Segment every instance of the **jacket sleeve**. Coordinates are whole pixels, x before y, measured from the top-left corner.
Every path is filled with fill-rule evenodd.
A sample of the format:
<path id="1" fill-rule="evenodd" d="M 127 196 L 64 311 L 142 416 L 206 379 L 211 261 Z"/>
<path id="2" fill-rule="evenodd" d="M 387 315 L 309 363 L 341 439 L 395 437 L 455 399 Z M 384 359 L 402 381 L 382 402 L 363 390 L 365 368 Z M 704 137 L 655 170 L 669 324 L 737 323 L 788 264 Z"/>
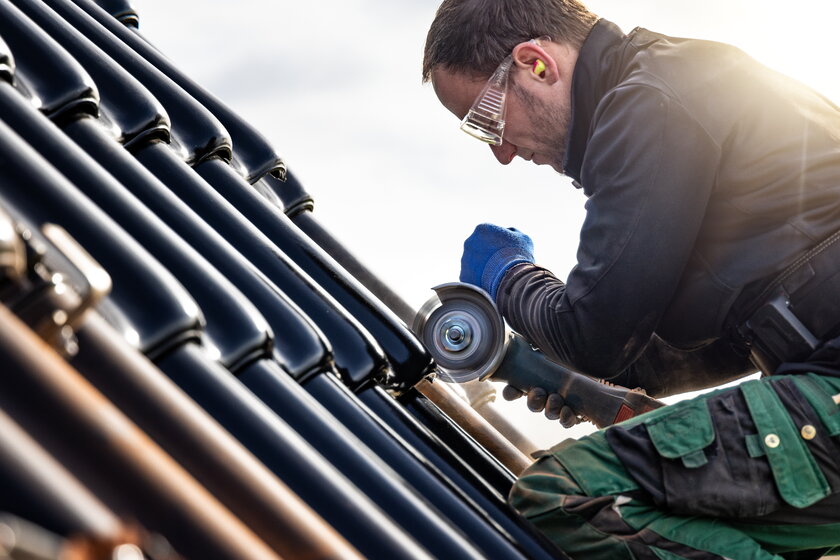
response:
<path id="1" fill-rule="evenodd" d="M 707 203 L 713 188 L 721 150 L 687 110 L 670 96 L 648 85 L 630 85 L 615 89 L 604 98 L 595 113 L 581 171 L 581 182 L 588 197 L 576 263 L 565 284 L 547 270 L 526 263 L 513 268 L 504 276 L 496 301 L 511 326 L 553 358 L 593 376 L 612 379 L 640 357 L 675 292 L 703 220 Z"/>

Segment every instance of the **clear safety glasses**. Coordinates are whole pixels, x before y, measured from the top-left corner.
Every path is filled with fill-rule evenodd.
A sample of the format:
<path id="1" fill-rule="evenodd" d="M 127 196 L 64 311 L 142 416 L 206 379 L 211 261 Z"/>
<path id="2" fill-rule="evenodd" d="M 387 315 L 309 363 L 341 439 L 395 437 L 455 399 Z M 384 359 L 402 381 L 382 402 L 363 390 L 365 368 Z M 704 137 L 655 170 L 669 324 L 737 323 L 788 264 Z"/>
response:
<path id="1" fill-rule="evenodd" d="M 504 59 L 494 72 L 466 115 L 461 122 L 460 128 L 468 134 L 488 144 L 497 146 L 501 145 L 505 124 L 505 109 L 510 73 L 513 64 L 512 53 Z M 551 41 L 550 37 L 544 36 L 537 39 L 530 39 L 531 43 L 539 44 L 543 41 Z"/>
<path id="2" fill-rule="evenodd" d="M 468 134 L 486 143 L 497 146 L 502 144 L 502 139 L 505 123 L 505 105 L 512 62 L 512 55 L 508 55 L 497 68 L 461 122 L 460 128 Z"/>

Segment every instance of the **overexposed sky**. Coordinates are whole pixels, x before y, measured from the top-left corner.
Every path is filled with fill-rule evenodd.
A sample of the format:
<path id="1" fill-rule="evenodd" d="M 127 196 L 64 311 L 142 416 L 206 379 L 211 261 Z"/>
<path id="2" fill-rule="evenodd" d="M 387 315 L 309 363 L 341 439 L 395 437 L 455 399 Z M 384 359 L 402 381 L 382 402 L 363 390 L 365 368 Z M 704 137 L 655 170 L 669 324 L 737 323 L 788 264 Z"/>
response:
<path id="1" fill-rule="evenodd" d="M 505 167 L 498 164 L 488 148 L 458 130 L 458 121 L 439 105 L 430 86 L 420 84 L 422 51 L 426 33 L 439 0 L 325 0 L 313 2 L 274 0 L 135 0 L 142 33 L 193 79 L 217 95 L 265 135 L 315 199 L 318 219 L 390 286 L 417 307 L 431 295 L 430 287 L 457 279 L 462 243 L 478 222 L 491 222 L 516 227 L 534 238 L 536 260 L 564 278 L 574 262 L 585 197 L 551 169 L 519 160 Z M 840 74 L 838 70 L 840 5 L 833 0 L 591 0 L 588 7 L 628 31 L 637 26 L 672 35 L 724 41 L 739 46 L 764 63 L 814 87 L 836 102 L 840 102 Z M 556 425 L 527 412 L 522 419 L 536 441 L 547 446 L 569 435 Z M 521 402 L 510 410 L 525 409 Z"/>

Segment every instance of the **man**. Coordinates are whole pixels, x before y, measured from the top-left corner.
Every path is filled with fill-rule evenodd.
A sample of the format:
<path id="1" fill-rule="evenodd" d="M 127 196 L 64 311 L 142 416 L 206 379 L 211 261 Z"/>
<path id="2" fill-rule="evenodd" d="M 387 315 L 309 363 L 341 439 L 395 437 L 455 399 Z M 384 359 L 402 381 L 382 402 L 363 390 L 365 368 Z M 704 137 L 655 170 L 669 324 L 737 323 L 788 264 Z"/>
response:
<path id="1" fill-rule="evenodd" d="M 589 374 L 660 396 L 715 385 L 761 368 L 765 377 L 654 411 L 583 438 L 561 442 L 521 475 L 511 494 L 510 502 L 574 558 L 816 558 L 840 542 L 840 241 L 840 109 L 818 94 L 760 65 L 735 48 L 717 43 L 673 38 L 638 28 L 627 35 L 574 0 L 444 0 L 428 33 L 422 72 L 444 106 L 462 120 L 462 129 L 487 142 L 502 165 L 518 156 L 569 175 L 588 198 L 576 264 L 565 283 L 533 262 L 531 239 L 518 231 L 482 223 L 465 243 L 460 279 L 488 290 L 511 326 L 553 358 Z M 560 397 L 535 388 L 528 393 L 529 407 L 570 424 L 577 419 Z"/>

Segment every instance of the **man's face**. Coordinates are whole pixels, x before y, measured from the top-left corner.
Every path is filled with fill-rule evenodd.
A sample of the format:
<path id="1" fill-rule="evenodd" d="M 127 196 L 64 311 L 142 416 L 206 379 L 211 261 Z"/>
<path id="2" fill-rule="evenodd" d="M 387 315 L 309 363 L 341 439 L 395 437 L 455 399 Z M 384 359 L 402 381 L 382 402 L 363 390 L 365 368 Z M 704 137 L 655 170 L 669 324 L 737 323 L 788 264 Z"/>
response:
<path id="1" fill-rule="evenodd" d="M 497 160 L 505 166 L 517 156 L 540 165 L 550 165 L 561 174 L 570 119 L 570 105 L 568 92 L 551 85 L 530 80 L 518 80 L 519 74 L 528 70 L 514 68 L 510 77 L 503 141 L 500 146 L 490 146 Z M 459 119 L 464 117 L 486 83 L 486 79 L 478 79 L 437 67 L 432 73 L 432 81 L 436 94 L 443 105 Z"/>

